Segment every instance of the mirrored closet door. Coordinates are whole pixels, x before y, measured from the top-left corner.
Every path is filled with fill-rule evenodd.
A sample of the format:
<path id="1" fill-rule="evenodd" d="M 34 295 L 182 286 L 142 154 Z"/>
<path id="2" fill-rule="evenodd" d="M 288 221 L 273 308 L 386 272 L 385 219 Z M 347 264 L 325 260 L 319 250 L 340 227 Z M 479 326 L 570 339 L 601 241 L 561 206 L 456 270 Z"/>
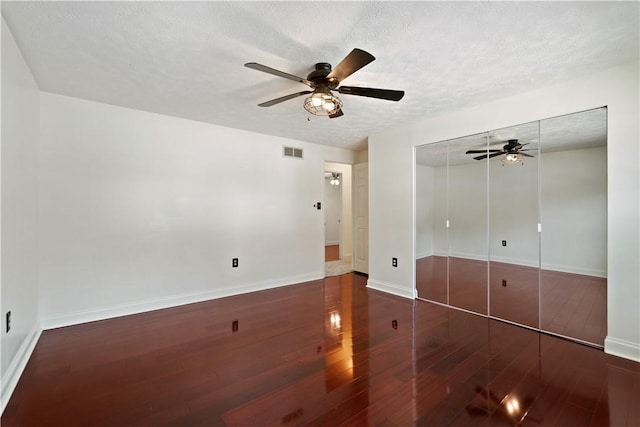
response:
<path id="1" fill-rule="evenodd" d="M 420 148 L 416 153 L 416 234 L 415 239 L 417 259 L 416 264 L 416 288 L 418 297 L 442 304 L 448 304 L 448 260 L 449 244 L 447 223 L 448 213 L 448 141 L 437 144 L 428 145 Z"/>
<path id="2" fill-rule="evenodd" d="M 442 304 L 602 347 L 606 333 L 606 198 L 606 107 L 523 124 L 416 147 L 416 285 L 418 298 Z"/>
<path id="3" fill-rule="evenodd" d="M 602 346 L 607 332 L 607 108 L 601 108 L 540 121 L 540 135 L 542 143 L 542 160 L 540 164 L 541 248 L 541 277 L 540 282 L 541 328 L 545 331 Z"/>
<path id="4" fill-rule="evenodd" d="M 489 279 L 490 283 L 490 314 L 494 317 L 534 328 L 539 328 L 539 262 L 538 203 L 539 125 L 537 121 L 490 132 L 490 149 L 500 150 L 492 152 L 489 164 L 489 213 L 490 245 L 489 249 L 490 263 Z"/>
<path id="5" fill-rule="evenodd" d="M 488 226 L 487 169 L 489 162 L 488 145 L 488 135 L 484 133 L 449 141 L 448 193 L 449 205 L 449 304 L 456 307 L 485 315 L 488 314 L 488 290 L 487 286 L 488 258 Z"/>

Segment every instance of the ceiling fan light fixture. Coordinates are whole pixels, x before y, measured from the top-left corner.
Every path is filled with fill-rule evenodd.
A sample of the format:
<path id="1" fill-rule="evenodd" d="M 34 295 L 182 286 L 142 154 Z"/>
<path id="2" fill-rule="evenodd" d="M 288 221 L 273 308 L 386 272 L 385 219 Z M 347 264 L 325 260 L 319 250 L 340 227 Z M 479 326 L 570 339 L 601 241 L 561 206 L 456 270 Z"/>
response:
<path id="1" fill-rule="evenodd" d="M 503 157 L 502 161 L 502 165 L 518 165 L 516 164 L 524 165 L 523 156 L 522 156 L 517 153 L 508 153 Z"/>
<path id="2" fill-rule="evenodd" d="M 324 87 L 317 87 L 311 95 L 305 99 L 304 104 L 305 110 L 314 115 L 321 116 L 327 116 L 335 114 L 341 109 L 342 105 L 341 100 L 332 94 L 328 88 Z"/>
<path id="3" fill-rule="evenodd" d="M 332 173 L 331 175 L 330 184 L 332 185 L 339 186 L 340 184 L 340 174 L 338 173 Z"/>

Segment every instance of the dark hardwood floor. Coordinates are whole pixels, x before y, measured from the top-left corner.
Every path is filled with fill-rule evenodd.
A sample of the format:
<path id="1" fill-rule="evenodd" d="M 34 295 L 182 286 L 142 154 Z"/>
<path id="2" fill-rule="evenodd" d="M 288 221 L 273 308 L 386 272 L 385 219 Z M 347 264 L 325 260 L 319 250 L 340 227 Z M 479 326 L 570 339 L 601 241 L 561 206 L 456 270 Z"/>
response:
<path id="1" fill-rule="evenodd" d="M 449 305 L 491 316 L 598 345 L 603 347 L 607 329 L 607 281 L 603 278 L 544 270 L 532 267 L 496 262 L 479 261 L 452 257 L 431 256 L 416 260 L 416 286 L 419 297 L 447 304 L 447 279 L 449 284 Z M 487 299 L 487 289 L 491 291 Z"/>
<path id="2" fill-rule="evenodd" d="M 515 426 L 640 426 L 640 364 L 605 354 L 599 350 L 482 317 L 426 302 L 403 299 L 367 289 L 365 277 L 349 274 L 303 284 L 53 330 L 44 331 L 3 415 L 2 426 L 263 426 L 443 426 Z"/>
<path id="3" fill-rule="evenodd" d="M 339 245 L 329 245 L 325 246 L 325 261 L 333 261 L 338 260 L 340 259 L 339 254 Z"/>

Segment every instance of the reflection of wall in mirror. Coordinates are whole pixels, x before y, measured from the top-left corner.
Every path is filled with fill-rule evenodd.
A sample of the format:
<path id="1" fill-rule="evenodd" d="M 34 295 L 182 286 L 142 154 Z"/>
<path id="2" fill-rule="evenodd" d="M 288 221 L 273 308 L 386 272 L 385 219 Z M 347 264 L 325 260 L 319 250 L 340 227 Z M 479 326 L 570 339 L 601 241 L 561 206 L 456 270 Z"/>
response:
<path id="1" fill-rule="evenodd" d="M 434 169 L 423 165 L 418 164 L 416 170 L 416 257 L 420 258 L 432 255 L 434 251 L 433 245 L 434 197 L 433 191 L 434 185 Z"/>
<path id="2" fill-rule="evenodd" d="M 549 153 L 543 155 L 541 166 L 541 191 L 542 195 L 541 218 L 543 226 L 541 237 L 541 262 L 544 269 L 602 277 L 606 277 L 607 267 L 607 158 L 606 147 L 593 148 Z"/>
<path id="3" fill-rule="evenodd" d="M 593 148 L 541 154 L 540 172 L 541 198 L 540 211 L 543 227 L 541 237 L 541 264 L 544 269 L 606 277 L 606 147 Z M 451 255 L 474 259 L 486 259 L 486 227 L 479 226 L 486 218 L 486 202 L 472 203 L 468 198 L 470 193 L 461 191 L 462 188 L 481 187 L 487 183 L 477 177 L 486 177 L 486 164 L 479 163 L 451 166 L 449 173 L 450 198 L 447 202 L 446 167 L 433 168 L 417 164 L 416 177 L 433 177 L 431 189 L 426 189 L 429 178 L 416 185 L 416 253 L 418 258 L 431 255 Z M 499 160 L 492 160 L 492 164 L 491 194 L 491 259 L 516 264 L 538 266 L 538 223 L 537 190 L 527 192 L 512 186 L 518 182 L 500 178 L 494 174 L 504 174 L 519 168 L 537 168 L 537 162 L 531 161 L 522 166 L 501 166 Z M 446 223 L 447 203 L 451 212 L 462 212 L 466 218 L 478 218 L 480 223 L 458 222 L 454 240 L 449 241 L 445 228 L 438 225 Z M 517 213 L 506 207 L 513 199 L 519 203 Z M 530 181 L 537 177 L 537 171 L 525 174 Z M 500 244 L 503 239 L 509 241 L 506 249 Z M 486 190 L 476 194 L 486 196 Z M 432 210 L 433 216 L 425 215 Z"/>

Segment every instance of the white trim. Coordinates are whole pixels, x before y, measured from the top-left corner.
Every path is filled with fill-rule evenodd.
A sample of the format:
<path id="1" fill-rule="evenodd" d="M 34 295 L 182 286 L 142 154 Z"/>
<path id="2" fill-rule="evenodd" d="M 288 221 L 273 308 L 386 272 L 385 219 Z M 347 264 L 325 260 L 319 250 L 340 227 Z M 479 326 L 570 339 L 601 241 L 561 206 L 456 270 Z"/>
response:
<path id="1" fill-rule="evenodd" d="M 367 282 L 367 288 L 373 289 L 388 293 L 402 297 L 411 299 L 415 299 L 415 289 L 408 289 L 404 287 L 400 287 L 394 284 L 384 282 L 370 279 Z"/>
<path id="2" fill-rule="evenodd" d="M 253 292 L 285 286 L 298 284 L 315 280 L 322 280 L 325 276 L 324 271 L 268 281 L 249 284 L 237 287 L 203 291 L 174 295 L 146 300 L 66 313 L 51 317 L 41 319 L 42 328 L 46 330 L 56 328 L 140 313 L 194 303 L 230 296 Z"/>
<path id="3" fill-rule="evenodd" d="M 559 265 L 549 264 L 542 264 L 541 267 L 544 270 L 576 274 L 596 277 L 603 278 L 607 278 L 607 274 L 606 270 L 594 269 L 579 267 Z"/>
<path id="4" fill-rule="evenodd" d="M 636 343 L 623 340 L 607 336 L 604 343 L 604 349 L 605 353 L 639 362 L 640 362 L 640 343 Z"/>
<path id="5" fill-rule="evenodd" d="M 515 265 L 518 266 L 524 266 L 536 268 L 539 268 L 540 264 L 537 260 L 528 260 L 516 258 L 496 256 L 497 255 L 492 254 L 489 261 Z"/>
<path id="6" fill-rule="evenodd" d="M 434 256 L 433 252 L 426 252 L 422 253 L 418 253 L 417 252 L 416 257 L 417 261 L 419 259 L 426 258 L 432 256 Z"/>
<path id="7" fill-rule="evenodd" d="M 476 254 L 457 252 L 452 252 L 447 256 L 452 257 L 466 259 L 480 261 L 488 261 L 487 258 L 487 254 Z"/>
<path id="8" fill-rule="evenodd" d="M 28 334 L 21 345 L 2 378 L 2 388 L 0 396 L 0 415 L 3 413 L 10 398 L 18 382 L 37 343 L 42 332 L 42 329 L 36 326 Z"/>
<path id="9" fill-rule="evenodd" d="M 339 245 L 340 242 L 338 241 L 326 241 L 325 244 L 325 246 L 330 246 Z"/>

